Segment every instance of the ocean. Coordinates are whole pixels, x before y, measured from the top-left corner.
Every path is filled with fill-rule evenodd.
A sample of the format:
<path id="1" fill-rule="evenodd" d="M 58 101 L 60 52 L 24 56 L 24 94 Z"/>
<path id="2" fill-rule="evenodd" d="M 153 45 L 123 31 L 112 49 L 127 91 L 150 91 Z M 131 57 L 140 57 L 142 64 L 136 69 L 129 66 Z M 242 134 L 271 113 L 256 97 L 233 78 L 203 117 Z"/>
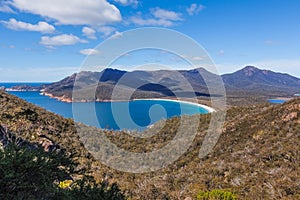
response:
<path id="1" fill-rule="evenodd" d="M 35 83 L 21 82 L 12 82 L 6 83 L 0 82 L 0 87 L 3 86 L 6 88 L 9 88 L 15 86 L 23 85 L 27 85 L 36 87 L 40 86 L 44 84 L 48 84 L 44 82 L 43 83 L 33 82 Z"/>
<path id="2" fill-rule="evenodd" d="M 158 100 L 138 100 L 126 102 L 97 102 L 75 103 L 71 103 L 61 102 L 47 96 L 42 95 L 38 92 L 21 92 L 13 91 L 8 93 L 10 93 L 31 103 L 46 109 L 47 110 L 67 118 L 73 118 L 75 121 L 100 128 L 103 128 L 117 130 L 123 129 L 140 131 L 143 130 L 154 123 L 162 119 L 167 119 L 175 116 L 199 114 L 209 113 L 207 110 L 196 105 L 181 102 Z M 0 83 L 0 86 L 10 87 L 19 84 L 17 83 Z M 21 83 L 33 86 L 38 86 L 45 83 Z"/>
<path id="3" fill-rule="evenodd" d="M 277 99 L 271 99 L 267 100 L 271 103 L 276 104 L 282 104 L 286 102 L 287 102 L 287 100 Z"/>

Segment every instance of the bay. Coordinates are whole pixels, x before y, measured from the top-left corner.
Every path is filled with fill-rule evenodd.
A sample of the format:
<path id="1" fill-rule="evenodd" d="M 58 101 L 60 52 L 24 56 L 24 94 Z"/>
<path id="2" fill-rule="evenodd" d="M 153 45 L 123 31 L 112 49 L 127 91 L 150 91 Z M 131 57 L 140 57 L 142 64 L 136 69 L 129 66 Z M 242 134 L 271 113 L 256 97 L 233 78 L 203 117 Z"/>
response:
<path id="1" fill-rule="evenodd" d="M 143 130 L 152 124 L 162 119 L 167 119 L 176 116 L 186 115 L 203 114 L 208 113 L 208 110 L 197 105 L 183 102 L 161 100 L 157 99 L 153 100 L 139 100 L 120 102 L 96 102 L 74 103 L 70 103 L 62 102 L 47 96 L 42 95 L 38 92 L 25 92 L 11 91 L 10 93 L 31 103 L 44 108 L 49 111 L 60 115 L 67 118 L 73 118 L 75 121 L 100 128 L 112 129 L 115 130 L 125 129 L 130 130 Z"/>
<path id="2" fill-rule="evenodd" d="M 271 103 L 276 104 L 283 104 L 283 103 L 287 102 L 287 100 L 279 99 L 271 99 L 267 100 Z"/>
<path id="3" fill-rule="evenodd" d="M 3 86 L 6 88 L 10 88 L 16 86 L 24 85 L 28 85 L 31 86 L 36 87 L 40 86 L 44 84 L 48 84 L 44 82 L 43 83 L 41 82 L 27 83 L 29 82 L 0 82 L 0 87 Z"/>

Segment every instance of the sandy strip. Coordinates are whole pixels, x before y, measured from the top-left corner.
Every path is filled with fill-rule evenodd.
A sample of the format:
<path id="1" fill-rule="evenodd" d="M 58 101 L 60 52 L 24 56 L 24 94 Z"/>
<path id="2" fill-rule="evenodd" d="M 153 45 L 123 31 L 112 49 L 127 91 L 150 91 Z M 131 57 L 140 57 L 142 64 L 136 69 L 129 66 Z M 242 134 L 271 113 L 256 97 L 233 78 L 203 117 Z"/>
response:
<path id="1" fill-rule="evenodd" d="M 197 106 L 206 110 L 210 113 L 212 112 L 216 112 L 216 110 L 208 106 L 202 104 L 190 102 L 181 100 L 164 99 L 159 98 L 155 99 L 156 98 L 152 99 L 134 99 L 133 101 L 149 100 L 164 101 L 168 101 L 181 103 L 188 104 L 192 105 Z"/>
<path id="2" fill-rule="evenodd" d="M 197 106 L 206 110 L 210 113 L 212 112 L 216 112 L 216 110 L 215 109 L 205 105 L 197 103 L 187 101 L 171 99 L 155 98 L 150 98 L 148 99 L 142 99 L 124 100 L 115 100 L 117 101 L 109 100 L 105 100 L 97 101 L 96 99 L 96 102 L 120 102 L 133 101 L 150 100 L 170 101 L 175 102 Z M 45 95 L 51 98 L 54 98 L 60 101 L 69 103 L 73 102 L 69 99 L 65 99 L 64 97 L 56 97 L 51 94 L 43 92 L 41 92 L 40 95 Z"/>
<path id="3" fill-rule="evenodd" d="M 271 99 L 267 99 L 270 100 L 281 100 L 288 101 L 294 99 L 291 97 L 278 97 Z"/>

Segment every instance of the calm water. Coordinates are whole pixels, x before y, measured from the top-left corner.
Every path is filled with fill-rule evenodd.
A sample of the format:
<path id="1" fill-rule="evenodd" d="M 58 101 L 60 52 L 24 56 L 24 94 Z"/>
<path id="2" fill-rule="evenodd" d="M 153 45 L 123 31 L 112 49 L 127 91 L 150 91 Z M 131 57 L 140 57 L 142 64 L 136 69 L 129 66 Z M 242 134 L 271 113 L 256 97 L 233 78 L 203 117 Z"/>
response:
<path id="1" fill-rule="evenodd" d="M 3 86 L 6 88 L 11 88 L 9 87 L 24 85 L 28 85 L 36 87 L 40 86 L 44 84 L 48 84 L 46 83 L 33 83 L 19 82 L 3 83 L 0 82 L 0 87 Z"/>
<path id="2" fill-rule="evenodd" d="M 158 120 L 170 118 L 174 116 L 186 115 L 190 115 L 202 113 L 207 113 L 208 111 L 203 108 L 193 105 L 185 103 L 180 103 L 171 101 L 155 100 L 139 100 L 127 102 L 104 102 L 70 103 L 61 102 L 51 98 L 39 94 L 39 92 L 9 92 L 29 102 L 44 108 L 50 111 L 68 118 L 73 118 L 79 122 L 98 127 L 118 130 L 121 129 L 130 129 L 143 130 L 148 126 L 158 121 Z"/>
<path id="3" fill-rule="evenodd" d="M 273 99 L 271 99 L 267 100 L 271 103 L 276 104 L 282 104 L 286 102 L 287 102 L 287 100 Z"/>

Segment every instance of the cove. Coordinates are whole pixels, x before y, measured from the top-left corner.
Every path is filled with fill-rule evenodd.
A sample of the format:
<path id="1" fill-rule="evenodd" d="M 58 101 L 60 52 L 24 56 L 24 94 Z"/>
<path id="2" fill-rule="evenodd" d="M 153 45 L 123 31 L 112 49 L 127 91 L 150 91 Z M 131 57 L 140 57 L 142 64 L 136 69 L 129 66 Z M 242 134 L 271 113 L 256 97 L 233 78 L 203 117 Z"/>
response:
<path id="1" fill-rule="evenodd" d="M 168 119 L 175 116 L 201 114 L 205 114 L 213 111 L 213 109 L 197 104 L 179 101 L 162 99 L 153 99 L 137 100 L 121 102 L 96 102 L 74 103 L 69 103 L 58 101 L 55 99 L 42 95 L 38 92 L 19 92 L 15 91 L 9 93 L 17 96 L 31 103 L 46 109 L 47 110 L 67 118 L 73 118 L 75 121 L 100 128 L 118 130 L 122 129 L 133 130 L 143 130 L 157 121 L 164 119 Z"/>

